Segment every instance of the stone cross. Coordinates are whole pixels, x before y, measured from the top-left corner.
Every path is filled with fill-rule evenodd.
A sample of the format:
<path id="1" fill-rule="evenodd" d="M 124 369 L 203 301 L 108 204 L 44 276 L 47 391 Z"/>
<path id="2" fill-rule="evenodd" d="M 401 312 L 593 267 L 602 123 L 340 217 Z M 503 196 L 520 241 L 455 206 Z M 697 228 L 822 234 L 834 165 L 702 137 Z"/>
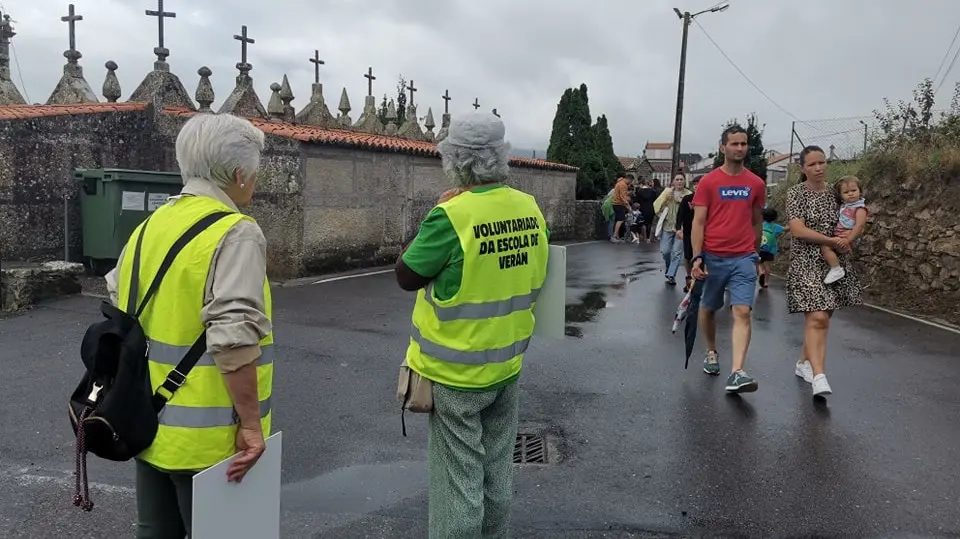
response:
<path id="1" fill-rule="evenodd" d="M 158 56 L 158 62 L 163 63 L 169 55 L 169 50 L 165 48 L 164 41 L 164 18 L 175 18 L 177 13 L 164 11 L 164 0 L 158 0 L 158 8 L 156 11 L 152 10 L 146 10 L 145 12 L 147 16 L 153 16 L 158 18 L 158 31 L 159 35 L 158 46 L 154 49 L 154 53 Z"/>
<path id="2" fill-rule="evenodd" d="M 247 32 L 247 26 L 243 24 L 242 28 L 241 35 L 234 35 L 234 39 L 240 41 L 242 45 L 241 65 L 245 66 L 249 66 L 247 59 L 247 45 L 255 43 L 254 39 L 248 37 Z"/>
<path id="3" fill-rule="evenodd" d="M 309 59 L 310 62 L 315 64 L 315 83 L 318 84 L 320 83 L 320 65 L 324 65 L 325 61 L 319 59 L 319 51 L 315 49 L 315 54 L 313 58 Z"/>
<path id="4" fill-rule="evenodd" d="M 68 9 L 68 15 L 61 17 L 61 21 L 69 23 L 69 43 L 70 51 L 76 51 L 76 41 L 75 22 L 83 20 L 83 16 L 75 14 L 75 8 L 74 4 L 69 4 Z"/>
<path id="5" fill-rule="evenodd" d="M 418 89 L 414 86 L 414 82 L 411 78 L 409 85 L 407 89 L 410 93 L 409 104 L 412 105 L 414 104 L 414 94 Z"/>
<path id="6" fill-rule="evenodd" d="M 479 101 L 478 103 L 478 98 L 475 98 L 475 102 L 471 105 L 473 106 L 475 110 L 480 108 Z"/>
<path id="7" fill-rule="evenodd" d="M 452 98 L 449 95 L 449 91 L 445 89 L 445 93 L 442 97 L 445 102 L 445 107 L 444 112 L 445 114 L 449 114 L 449 102 Z"/>
<path id="8" fill-rule="evenodd" d="M 368 79 L 368 96 L 373 96 L 372 89 L 372 84 L 376 77 L 372 73 L 372 67 L 368 67 L 368 73 L 363 76 Z"/>

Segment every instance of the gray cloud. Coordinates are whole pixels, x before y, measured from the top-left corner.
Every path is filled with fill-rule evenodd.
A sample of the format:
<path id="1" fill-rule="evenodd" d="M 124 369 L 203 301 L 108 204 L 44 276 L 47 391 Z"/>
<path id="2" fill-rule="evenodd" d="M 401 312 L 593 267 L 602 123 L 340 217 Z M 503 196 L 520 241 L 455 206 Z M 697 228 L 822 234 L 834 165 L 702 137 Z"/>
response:
<path id="1" fill-rule="evenodd" d="M 317 48 L 327 64 L 320 70 L 327 100 L 335 107 L 342 87 L 347 87 L 354 108 L 362 106 L 367 82 L 362 76 L 370 65 L 378 77 L 373 93 L 393 95 L 398 73 L 415 80 L 421 115 L 429 105 L 439 115 L 443 90 L 450 89 L 452 113 L 468 111 L 475 96 L 485 110 L 496 107 L 508 125 L 508 136 L 516 147 L 545 149 L 558 99 L 565 87 L 588 83 L 593 115 L 607 114 L 618 154 L 638 155 L 646 141 L 672 140 L 681 28 L 672 7 L 696 11 L 709 7 L 713 0 L 595 0 L 587 4 L 564 0 L 273 0 L 269 2 L 230 2 L 226 0 L 166 0 L 166 8 L 179 14 L 166 22 L 170 65 L 191 92 L 197 84 L 196 70 L 202 65 L 211 67 L 218 105 L 231 92 L 241 45 L 232 39 L 244 23 L 257 42 L 249 47 L 254 79 L 262 100 L 267 102 L 270 84 L 288 74 L 300 108 L 307 102 L 314 67 L 307 60 Z M 906 99 L 922 77 L 933 76 L 960 19 L 960 2 L 945 0 L 855 2 L 851 0 L 732 0 L 729 11 L 702 15 L 698 21 L 752 80 L 789 112 L 803 120 L 870 115 L 883 96 Z M 766 126 L 766 142 L 786 151 L 792 118 L 761 96 L 724 59 L 695 24 L 690 29 L 683 151 L 710 152 L 725 120 L 755 112 Z M 85 17 L 78 25 L 78 45 L 88 81 L 99 92 L 108 58 L 117 62 L 125 99 L 152 66 L 157 24 L 143 12 L 157 7 L 152 0 L 76 0 L 77 11 Z M 14 78 L 33 102 L 45 102 L 60 76 L 68 32 L 59 17 L 66 13 L 66 3 L 32 0 L 3 0 L 0 4 L 16 21 Z M 945 106 L 960 69 L 953 69 L 938 99 Z"/>

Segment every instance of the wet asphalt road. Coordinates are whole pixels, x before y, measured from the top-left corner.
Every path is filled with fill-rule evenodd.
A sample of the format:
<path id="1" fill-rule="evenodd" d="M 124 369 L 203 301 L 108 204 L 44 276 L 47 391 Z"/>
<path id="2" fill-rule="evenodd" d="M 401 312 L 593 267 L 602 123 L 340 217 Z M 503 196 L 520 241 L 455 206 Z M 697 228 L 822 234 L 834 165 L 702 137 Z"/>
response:
<path id="1" fill-rule="evenodd" d="M 517 469 L 513 536 L 532 538 L 687 536 L 957 536 L 960 529 L 960 336 L 862 307 L 836 315 L 829 345 L 828 373 L 835 393 L 825 405 L 813 402 L 809 387 L 792 374 L 801 339 L 801 318 L 787 315 L 781 281 L 758 295 L 748 369 L 759 381 L 759 391 L 741 398 L 724 395 L 722 377 L 707 377 L 700 369 L 700 349 L 684 372 L 681 337 L 668 331 L 682 292 L 663 285 L 655 248 L 595 243 L 569 248 L 568 339 L 536 341 L 528 353 L 521 383 L 521 429 L 547 433 L 552 463 Z M 283 537 L 378 538 L 426 537 L 426 422 L 422 416 L 408 415 L 408 438 L 402 437 L 394 397 L 397 369 L 406 341 L 412 295 L 399 291 L 390 273 L 320 284 L 276 289 L 274 296 L 278 356 L 274 400 L 277 428 L 284 430 Z M 85 327 L 98 318 L 96 298 L 77 297 L 37 308 L 26 314 L 0 321 L 0 397 L 0 538 L 81 538 L 132 537 L 135 514 L 131 465 L 90 460 L 95 510 L 88 515 L 71 506 L 73 441 L 64 404 L 79 375 L 78 345 Z M 729 369 L 729 315 L 718 316 L 722 365 Z"/>

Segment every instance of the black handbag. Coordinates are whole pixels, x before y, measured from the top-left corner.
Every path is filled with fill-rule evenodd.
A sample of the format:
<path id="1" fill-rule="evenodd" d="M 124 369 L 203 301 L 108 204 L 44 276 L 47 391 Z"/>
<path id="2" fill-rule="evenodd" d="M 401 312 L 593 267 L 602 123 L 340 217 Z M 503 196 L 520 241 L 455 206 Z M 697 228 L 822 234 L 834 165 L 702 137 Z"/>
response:
<path id="1" fill-rule="evenodd" d="M 140 316 L 157 290 L 177 255 L 197 235 L 232 212 L 215 212 L 199 220 L 174 243 L 163 260 L 156 275 L 138 307 L 136 303 L 139 290 L 140 257 L 143 238 L 149 219 L 142 226 L 135 246 L 128 302 L 125 312 L 105 301 L 101 303 L 100 310 L 106 319 L 88 327 L 81 344 L 81 357 L 86 370 L 69 400 L 68 413 L 76 438 L 76 489 L 73 503 L 87 511 L 92 510 L 94 502 L 90 501 L 85 457 L 89 451 L 104 459 L 121 462 L 134 458 L 151 445 L 159 428 L 158 414 L 167 402 L 167 397 L 152 391 L 148 363 L 148 339 L 139 321 Z M 206 350 L 206 335 L 204 331 L 175 368 L 171 370 L 162 386 L 172 395 L 184 383 L 189 372 Z"/>

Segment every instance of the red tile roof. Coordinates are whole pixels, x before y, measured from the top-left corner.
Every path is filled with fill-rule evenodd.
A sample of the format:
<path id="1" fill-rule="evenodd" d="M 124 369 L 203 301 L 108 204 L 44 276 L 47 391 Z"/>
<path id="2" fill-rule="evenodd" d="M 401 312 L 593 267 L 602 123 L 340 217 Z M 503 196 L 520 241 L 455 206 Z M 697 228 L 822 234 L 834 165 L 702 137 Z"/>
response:
<path id="1" fill-rule="evenodd" d="M 250 118 L 251 123 L 266 133 L 275 136 L 294 139 L 304 142 L 336 146 L 367 149 L 377 151 L 387 151 L 435 157 L 439 156 L 435 143 L 412 140 L 391 136 L 371 134 L 349 130 L 270 121 L 259 118 Z M 536 168 L 569 172 L 576 172 L 578 168 L 541 159 L 511 157 L 510 165 L 528 168 Z M 196 113 L 185 109 L 171 107 L 166 109 L 166 113 L 178 116 L 190 116 Z"/>
<path id="2" fill-rule="evenodd" d="M 430 142 L 410 140 L 391 136 L 370 134 L 342 129 L 324 128 L 313 126 L 269 121 L 258 118 L 250 118 L 251 123 L 266 133 L 272 135 L 312 143 L 428 156 L 438 156 L 436 145 Z M 133 111 L 144 111 L 148 108 L 148 103 L 127 102 L 123 103 L 91 103 L 60 105 L 0 105 L 0 120 L 16 120 L 67 115 L 103 113 Z M 576 172 L 578 168 L 541 159 L 523 158 L 510 158 L 510 164 L 515 166 L 571 172 Z M 188 109 L 176 107 L 167 107 L 164 113 L 175 116 L 191 116 L 196 113 Z"/>
<path id="3" fill-rule="evenodd" d="M 0 120 L 13 120 L 66 115 L 118 112 L 146 110 L 148 103 L 127 102 L 123 103 L 92 103 L 57 105 L 0 105 Z"/>
<path id="4" fill-rule="evenodd" d="M 790 154 L 783 153 L 785 154 L 778 154 L 768 158 L 767 161 L 768 166 L 782 161 L 791 157 Z"/>
<path id="5" fill-rule="evenodd" d="M 637 158 L 633 157 L 622 157 L 618 156 L 617 158 L 620 162 L 624 168 L 629 169 L 634 165 Z"/>
<path id="6" fill-rule="evenodd" d="M 651 164 L 654 172 L 659 173 L 670 173 L 672 170 L 672 162 L 652 161 Z"/>
<path id="7" fill-rule="evenodd" d="M 671 149 L 674 145 L 671 143 L 654 143 L 648 142 L 646 145 L 646 149 Z"/>

